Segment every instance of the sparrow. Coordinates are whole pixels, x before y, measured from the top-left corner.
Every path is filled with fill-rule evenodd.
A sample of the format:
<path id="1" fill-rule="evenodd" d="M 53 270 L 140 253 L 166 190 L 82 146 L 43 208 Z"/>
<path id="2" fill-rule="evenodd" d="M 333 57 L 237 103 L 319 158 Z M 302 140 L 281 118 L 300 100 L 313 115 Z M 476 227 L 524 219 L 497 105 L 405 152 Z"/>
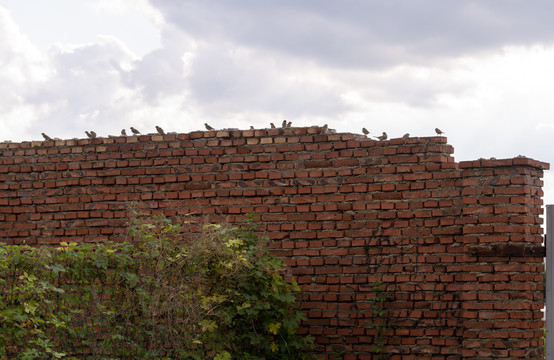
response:
<path id="1" fill-rule="evenodd" d="M 206 129 L 209 131 L 211 131 L 215 129 L 208 124 L 206 123 L 204 124 Z"/>
<path id="2" fill-rule="evenodd" d="M 133 134 L 137 135 L 140 134 L 140 131 L 139 131 L 133 127 L 130 127 L 131 130 Z"/>
<path id="3" fill-rule="evenodd" d="M 127 136 L 126 130 L 124 129 L 121 130 L 121 135 L 126 136 Z"/>
<path id="4" fill-rule="evenodd" d="M 362 131 L 364 135 L 368 135 L 370 133 L 366 128 L 362 128 Z"/>
<path id="5" fill-rule="evenodd" d="M 86 131 L 85 132 L 88 138 L 92 138 L 92 136 L 90 132 Z"/>
<path id="6" fill-rule="evenodd" d="M 97 136 L 97 135 L 94 131 L 90 131 L 90 137 L 92 138 L 96 138 Z"/>
<path id="7" fill-rule="evenodd" d="M 43 138 L 46 140 L 51 140 L 53 139 L 44 133 L 42 133 Z"/>
<path id="8" fill-rule="evenodd" d="M 275 123 L 270 123 L 270 127 L 273 129 L 275 129 L 276 128 L 274 124 Z"/>
<path id="9" fill-rule="evenodd" d="M 387 136 L 386 132 L 383 132 L 383 134 L 381 136 L 375 137 L 381 141 L 387 140 L 388 136 Z"/>
<path id="10" fill-rule="evenodd" d="M 326 133 L 328 129 L 328 125 L 326 124 L 325 123 L 323 127 L 322 127 L 320 132 L 321 134 L 325 134 Z"/>
<path id="11" fill-rule="evenodd" d="M 250 130 L 255 130 L 253 126 L 250 126 Z"/>
<path id="12" fill-rule="evenodd" d="M 403 138 L 408 138 L 411 136 L 409 135 L 411 134 L 407 133 L 403 135 Z"/>
<path id="13" fill-rule="evenodd" d="M 292 126 L 292 121 L 289 121 L 286 126 L 287 128 L 291 128 Z"/>
<path id="14" fill-rule="evenodd" d="M 165 134 L 164 130 L 160 127 L 159 126 L 155 126 L 156 129 L 159 134 Z"/>
<path id="15" fill-rule="evenodd" d="M 286 128 L 287 126 L 287 121 L 285 120 L 283 120 L 282 124 L 282 128 Z"/>
<path id="16" fill-rule="evenodd" d="M 441 136 L 441 135 L 445 133 L 443 132 L 438 128 L 435 128 L 435 131 L 437 135 Z"/>

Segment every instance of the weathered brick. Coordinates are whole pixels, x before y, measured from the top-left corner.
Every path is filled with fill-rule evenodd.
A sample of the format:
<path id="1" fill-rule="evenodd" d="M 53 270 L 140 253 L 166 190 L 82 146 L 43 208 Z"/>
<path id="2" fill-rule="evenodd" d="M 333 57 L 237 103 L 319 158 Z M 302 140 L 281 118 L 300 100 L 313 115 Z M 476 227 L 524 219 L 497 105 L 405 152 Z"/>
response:
<path id="1" fill-rule="evenodd" d="M 223 220 L 234 223 L 249 211 L 260 215 L 264 233 L 274 240 L 269 247 L 288 264 L 288 276 L 294 275 L 308 299 L 301 305 L 308 315 L 307 326 L 300 331 L 313 335 L 319 345 L 343 344 L 349 351 L 346 358 L 368 358 L 376 330 L 365 328 L 371 312 L 372 285 L 381 280 L 392 297 L 387 304 L 397 324 L 386 341 L 405 359 L 509 356 L 514 358 L 537 359 L 542 345 L 542 258 L 493 256 L 483 258 L 473 255 L 468 246 L 513 243 L 539 244 L 542 240 L 542 175 L 549 165 L 527 158 L 454 162 L 453 150 L 444 137 L 396 139 L 377 141 L 352 134 L 321 133 L 318 126 L 308 128 L 202 131 L 185 134 L 152 135 L 45 142 L 0 144 L 0 234 L 6 243 L 48 244 L 65 241 L 123 240 L 125 232 L 126 203 L 135 201 L 153 214 L 180 215 L 195 213 L 206 221 Z"/>

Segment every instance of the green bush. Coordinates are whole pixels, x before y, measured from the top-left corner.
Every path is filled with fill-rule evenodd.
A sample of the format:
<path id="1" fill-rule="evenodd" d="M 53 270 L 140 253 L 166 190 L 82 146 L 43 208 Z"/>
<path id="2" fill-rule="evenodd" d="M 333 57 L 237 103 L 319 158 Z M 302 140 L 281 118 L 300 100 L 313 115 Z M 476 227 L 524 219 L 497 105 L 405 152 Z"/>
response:
<path id="1" fill-rule="evenodd" d="M 250 218 L 242 228 L 208 224 L 199 236 L 183 243 L 180 228 L 164 217 L 136 217 L 131 226 L 132 241 L 126 243 L 64 244 L 59 248 L 0 245 L 0 357 L 22 359 L 80 358 L 99 359 L 287 359 L 305 359 L 313 339 L 298 335 L 297 330 L 304 317 L 297 307 L 295 294 L 299 289 L 294 281 L 286 282 L 280 274 L 284 264 L 266 249 L 267 238 L 256 235 L 256 225 Z"/>

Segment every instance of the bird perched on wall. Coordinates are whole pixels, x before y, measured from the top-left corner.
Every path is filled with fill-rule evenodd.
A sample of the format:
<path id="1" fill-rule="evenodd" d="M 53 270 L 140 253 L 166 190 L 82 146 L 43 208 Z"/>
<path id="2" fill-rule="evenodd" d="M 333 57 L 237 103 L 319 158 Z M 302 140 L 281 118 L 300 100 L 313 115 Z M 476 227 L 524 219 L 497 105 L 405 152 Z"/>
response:
<path id="1" fill-rule="evenodd" d="M 292 121 L 289 121 L 286 126 L 287 128 L 291 128 L 292 126 Z"/>
<path id="2" fill-rule="evenodd" d="M 328 125 L 326 124 L 325 123 L 323 127 L 322 127 L 320 132 L 321 134 L 325 134 L 326 133 L 328 129 Z"/>
<path id="3" fill-rule="evenodd" d="M 51 140 L 53 139 L 44 133 L 42 133 L 43 138 L 46 140 Z"/>
<path id="4" fill-rule="evenodd" d="M 158 133 L 163 135 L 164 134 L 165 134 L 164 130 L 159 126 L 155 126 L 156 130 Z"/>
<path id="5" fill-rule="evenodd" d="M 97 135 L 94 131 L 90 131 L 90 135 L 92 135 L 89 137 L 93 138 L 96 138 L 97 136 Z"/>
<path id="6" fill-rule="evenodd" d="M 208 124 L 206 123 L 204 124 L 206 129 L 209 131 L 213 131 L 215 129 Z"/>
<path id="7" fill-rule="evenodd" d="M 126 136 L 127 136 L 126 130 L 124 129 L 121 130 L 121 135 Z"/>
<path id="8" fill-rule="evenodd" d="M 364 127 L 363 129 L 362 127 L 362 132 L 364 135 L 368 135 L 370 132 Z"/>
<path id="9" fill-rule="evenodd" d="M 403 135 L 403 138 L 408 138 L 411 136 L 409 135 L 411 134 L 407 133 Z"/>
<path id="10" fill-rule="evenodd" d="M 383 134 L 381 136 L 375 137 L 381 141 L 387 140 L 388 136 L 385 131 L 384 133 L 383 131 Z"/>
<path id="11" fill-rule="evenodd" d="M 250 130 L 255 130 L 253 126 L 250 126 Z"/>
<path id="12" fill-rule="evenodd" d="M 270 127 L 273 129 L 275 129 L 276 128 L 274 124 L 275 123 L 270 123 Z"/>
<path id="13" fill-rule="evenodd" d="M 133 127 L 130 127 L 131 130 L 133 134 L 137 135 L 140 134 L 140 131 L 139 131 Z"/>
<path id="14" fill-rule="evenodd" d="M 435 128 L 435 131 L 437 135 L 441 136 L 443 136 L 441 135 L 445 133 L 438 128 Z"/>
<path id="15" fill-rule="evenodd" d="M 286 128 L 287 126 L 287 121 L 285 120 L 283 120 L 282 124 L 282 128 Z"/>
<path id="16" fill-rule="evenodd" d="M 92 136 L 90 132 L 86 131 L 85 132 L 88 138 L 91 138 Z"/>

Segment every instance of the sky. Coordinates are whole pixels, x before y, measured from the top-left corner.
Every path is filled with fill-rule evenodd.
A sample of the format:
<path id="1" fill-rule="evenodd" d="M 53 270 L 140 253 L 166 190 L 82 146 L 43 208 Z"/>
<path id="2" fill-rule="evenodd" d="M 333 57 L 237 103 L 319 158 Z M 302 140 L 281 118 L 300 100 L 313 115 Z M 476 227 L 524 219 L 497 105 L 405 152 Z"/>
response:
<path id="1" fill-rule="evenodd" d="M 376 136 L 386 131 L 391 139 L 409 133 L 413 136 L 434 136 L 435 127 L 442 129 L 455 149 L 455 161 L 494 157 L 500 159 L 522 155 L 554 164 L 554 28 L 551 24 L 554 2 L 547 0 L 503 0 L 455 1 L 433 0 L 209 0 L 0 0 L 0 141 L 42 140 L 41 131 L 58 138 L 85 138 L 84 130 L 94 130 L 101 136 L 120 134 L 121 129 L 134 126 L 146 134 L 159 125 L 167 131 L 186 132 L 203 129 L 204 121 L 216 128 L 263 128 L 287 118 L 296 126 L 326 125 L 340 132 L 360 133 L 363 126 Z M 548 170 L 545 174 L 545 204 L 554 204 L 554 173 Z"/>

